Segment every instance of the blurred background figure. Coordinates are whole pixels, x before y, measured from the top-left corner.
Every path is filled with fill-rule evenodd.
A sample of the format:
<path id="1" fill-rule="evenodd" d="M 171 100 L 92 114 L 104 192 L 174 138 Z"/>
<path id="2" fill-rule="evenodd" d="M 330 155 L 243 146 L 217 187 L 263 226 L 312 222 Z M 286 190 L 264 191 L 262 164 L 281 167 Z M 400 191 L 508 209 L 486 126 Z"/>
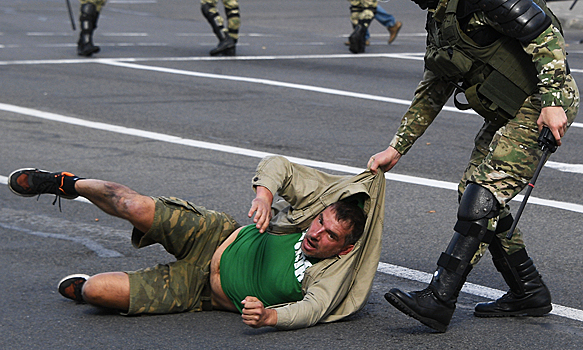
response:
<path id="1" fill-rule="evenodd" d="M 213 31 L 219 40 L 219 43 L 217 47 L 210 51 L 210 56 L 234 56 L 236 53 L 236 45 L 239 37 L 240 19 L 238 0 L 222 0 L 225 9 L 227 21 L 227 28 L 225 28 L 223 19 L 218 12 L 217 5 L 218 0 L 201 0 L 201 10 L 204 16 L 212 27 Z"/>
<path id="2" fill-rule="evenodd" d="M 77 54 L 80 56 L 84 56 L 88 57 L 100 51 L 99 46 L 95 46 L 92 39 L 94 30 L 97 28 L 97 23 L 100 11 L 105 4 L 107 0 L 80 0 L 81 4 L 80 11 L 80 36 L 77 45 Z"/>
<path id="3" fill-rule="evenodd" d="M 396 21 L 395 17 L 387 12 L 379 5 L 377 5 L 376 12 L 374 19 L 375 19 L 381 24 L 386 27 L 390 35 L 388 40 L 388 44 L 391 44 L 396 38 L 402 26 L 402 22 Z M 365 36 L 365 44 L 367 47 L 370 43 L 369 41 L 370 35 L 370 30 L 367 29 Z M 350 41 L 346 41 L 344 45 L 350 45 Z M 352 15 L 350 20 L 352 21 Z M 354 22 L 352 22 L 354 28 Z"/>
<path id="4" fill-rule="evenodd" d="M 349 37 L 349 49 L 351 52 L 356 54 L 365 52 L 367 29 L 374 18 L 377 10 L 377 0 L 349 0 L 350 4 L 350 17 L 354 31 Z"/>

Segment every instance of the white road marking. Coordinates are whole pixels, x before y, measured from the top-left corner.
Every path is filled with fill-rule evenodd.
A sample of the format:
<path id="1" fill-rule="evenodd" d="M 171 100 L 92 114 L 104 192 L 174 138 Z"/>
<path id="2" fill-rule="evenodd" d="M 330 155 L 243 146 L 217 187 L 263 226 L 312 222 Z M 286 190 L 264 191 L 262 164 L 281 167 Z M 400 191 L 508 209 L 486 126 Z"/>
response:
<path id="1" fill-rule="evenodd" d="M 90 250 L 94 252 L 100 257 L 108 258 L 117 257 L 124 257 L 121 253 L 104 247 L 100 244 L 89 238 L 83 237 L 75 237 L 64 234 L 57 233 L 53 233 L 38 231 L 22 228 L 17 226 L 0 223 L 0 227 L 1 227 L 7 230 L 22 232 L 28 234 L 45 238 L 51 238 L 72 241 L 83 245 Z"/>
<path id="2" fill-rule="evenodd" d="M 407 100 L 335 89 L 283 82 L 265 79 L 241 77 L 189 71 L 128 63 L 126 62 L 149 62 L 156 61 L 160 62 L 169 61 L 203 61 L 226 60 L 281 60 L 304 59 L 332 59 L 349 58 L 354 59 L 356 55 L 348 54 L 338 54 L 336 55 L 301 55 L 279 56 L 246 56 L 224 57 L 181 57 L 149 58 L 87 59 L 31 60 L 0 61 L 0 65 L 68 64 L 93 63 L 98 63 L 135 69 L 155 71 L 165 73 L 191 76 L 214 79 L 218 79 L 260 84 L 296 89 L 349 97 L 410 106 L 411 101 Z M 402 54 L 363 54 L 358 57 L 379 58 L 392 58 L 422 60 L 422 55 L 418 53 L 406 53 Z M 454 107 L 445 106 L 443 110 L 454 113 L 471 114 L 478 115 L 473 110 L 462 111 Z M 574 122 L 571 127 L 583 128 L 583 123 Z M 144 45 L 159 45 L 150 43 Z M 125 44 L 116 44 L 121 47 Z"/>

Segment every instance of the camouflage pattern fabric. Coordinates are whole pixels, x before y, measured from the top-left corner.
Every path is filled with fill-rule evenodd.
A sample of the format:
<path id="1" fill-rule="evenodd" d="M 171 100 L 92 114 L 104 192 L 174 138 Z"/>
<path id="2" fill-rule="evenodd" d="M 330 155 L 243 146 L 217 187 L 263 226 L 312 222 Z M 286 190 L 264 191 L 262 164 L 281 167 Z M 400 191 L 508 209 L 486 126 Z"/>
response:
<path id="1" fill-rule="evenodd" d="M 107 1 L 108 0 L 80 0 L 81 5 L 89 3 L 92 4 L 94 4 L 96 7 L 97 12 L 101 12 L 102 9 L 105 5 Z"/>
<path id="2" fill-rule="evenodd" d="M 127 315 L 132 315 L 145 313 L 152 314 L 162 314 L 189 311 L 201 311 L 201 293 L 209 282 L 210 264 L 212 256 L 221 243 L 239 226 L 231 217 L 226 214 L 210 210 L 194 205 L 187 201 L 171 197 L 153 198 L 156 202 L 156 209 L 154 222 L 150 230 L 145 234 L 135 229 L 132 235 L 132 242 L 138 249 L 155 243 L 161 244 L 168 252 L 176 257 L 177 261 L 166 264 L 161 264 L 154 267 L 128 273 L 130 280 L 130 305 Z"/>
<path id="3" fill-rule="evenodd" d="M 349 0 L 351 13 L 350 18 L 353 27 L 360 23 L 358 22 L 364 23 L 367 27 L 373 19 L 375 15 L 378 2 L 377 0 Z"/>
<path id="4" fill-rule="evenodd" d="M 240 16 L 239 9 L 238 0 L 222 0 L 225 9 L 227 20 L 227 27 L 229 34 L 232 38 L 237 40 L 239 38 L 240 20 Z M 218 0 L 201 0 L 201 5 L 207 4 L 211 6 L 209 10 L 211 14 L 217 14 L 216 21 L 219 26 L 224 26 L 224 21 L 218 12 L 218 10 L 216 7 Z"/>
<path id="5" fill-rule="evenodd" d="M 475 182 L 489 189 L 499 201 L 502 209 L 499 217 L 490 220 L 488 228 L 494 232 L 499 219 L 510 215 L 508 203 L 528 184 L 542 156 L 542 152 L 537 143 L 539 133 L 536 122 L 543 107 L 560 106 L 566 111 L 569 127 L 574 120 L 579 108 L 579 92 L 573 77 L 567 73 L 565 62 L 566 53 L 564 40 L 558 29 L 550 25 L 545 31 L 522 48 L 531 56 L 537 70 L 540 82 L 538 92 L 528 97 L 514 118 L 501 125 L 496 125 L 486 122 L 477 135 L 469 163 L 458 186 L 460 197 L 468 182 Z M 431 71 L 425 70 L 423 79 L 417 87 L 412 103 L 402 119 L 401 123 L 390 145 L 402 154 L 406 154 L 417 139 L 423 134 L 439 113 L 452 94 L 454 89 L 450 82 L 438 79 Z M 522 236 L 518 228 L 510 241 L 505 238 L 506 232 L 496 234 L 509 255 L 525 247 Z M 471 263 L 477 263 L 488 247 L 483 243 Z M 485 21 L 476 20 L 473 25 L 485 25 Z"/>

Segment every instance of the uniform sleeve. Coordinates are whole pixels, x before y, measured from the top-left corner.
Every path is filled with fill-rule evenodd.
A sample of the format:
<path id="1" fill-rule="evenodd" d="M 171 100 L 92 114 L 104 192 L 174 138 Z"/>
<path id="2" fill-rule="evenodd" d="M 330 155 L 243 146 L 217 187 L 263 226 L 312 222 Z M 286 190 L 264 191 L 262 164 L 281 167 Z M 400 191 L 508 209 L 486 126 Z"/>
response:
<path id="1" fill-rule="evenodd" d="M 410 106 L 401 121 L 401 124 L 391 142 L 390 146 L 394 147 L 400 154 L 406 154 L 418 138 L 423 134 L 439 113 L 453 92 L 454 87 L 445 81 L 437 78 L 434 73 L 426 69 L 422 80 L 415 91 L 415 96 Z"/>
<path id="2" fill-rule="evenodd" d="M 530 42 L 523 46 L 526 53 L 532 56 L 539 80 L 539 91 L 541 95 L 541 99 L 542 107 L 559 106 L 563 106 L 565 102 L 563 94 L 563 87 L 565 83 L 567 74 L 565 42 L 563 37 L 558 29 L 551 24 L 544 32 Z"/>
<path id="3" fill-rule="evenodd" d="M 344 272 L 344 276 L 336 274 L 326 276 L 325 270 L 315 281 L 309 283 L 303 299 L 297 302 L 275 308 L 278 318 L 277 323 L 275 327 L 282 330 L 287 330 L 310 327 L 316 324 L 331 313 L 346 297 L 350 286 L 348 281 L 352 280 L 353 271 L 347 268 Z M 342 259 L 341 256 L 335 259 Z"/>
<path id="4" fill-rule="evenodd" d="M 282 156 L 270 156 L 263 159 L 257 167 L 256 173 L 252 181 L 252 186 L 263 186 L 270 190 L 274 195 L 278 194 L 288 202 L 293 208 L 303 208 L 318 200 L 330 185 L 330 184 L 343 177 L 324 173 L 312 168 L 291 162 L 286 158 Z"/>

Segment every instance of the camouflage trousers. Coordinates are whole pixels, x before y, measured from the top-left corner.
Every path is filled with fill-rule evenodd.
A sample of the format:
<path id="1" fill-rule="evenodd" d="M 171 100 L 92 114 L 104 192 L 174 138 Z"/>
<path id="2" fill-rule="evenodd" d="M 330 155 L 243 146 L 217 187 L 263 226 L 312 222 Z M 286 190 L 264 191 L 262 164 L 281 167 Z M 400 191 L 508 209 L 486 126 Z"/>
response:
<path id="1" fill-rule="evenodd" d="M 88 3 L 93 4 L 96 6 L 96 9 L 99 13 L 105 5 L 107 1 L 108 0 L 80 0 L 81 5 L 86 4 Z"/>
<path id="2" fill-rule="evenodd" d="M 175 256 L 177 261 L 128 273 L 130 282 L 130 305 L 127 315 L 144 314 L 162 314 L 202 310 L 203 289 L 210 291 L 210 264 L 213 254 L 220 245 L 239 225 L 229 215 L 200 207 L 183 200 L 175 198 L 158 197 L 154 199 L 156 203 L 154 222 L 147 234 L 135 229 L 132 234 L 132 243 L 137 249 L 156 243 L 161 244 L 167 252 Z M 210 302 L 210 293 L 207 297 Z"/>
<path id="3" fill-rule="evenodd" d="M 375 15 L 378 2 L 377 0 L 349 0 L 350 6 L 350 19 L 353 27 L 360 23 L 368 26 L 373 19 Z"/>
<path id="4" fill-rule="evenodd" d="M 240 14 L 238 0 L 222 0 L 225 9 L 227 21 L 227 28 L 230 36 L 236 40 L 239 38 L 240 20 Z M 220 15 L 216 6 L 219 0 L 201 0 L 201 6 L 206 4 L 210 6 L 209 12 L 213 14 L 217 14 L 216 19 L 217 25 L 224 27 L 224 20 Z"/>
<path id="5" fill-rule="evenodd" d="M 460 198 L 468 183 L 473 182 L 479 184 L 492 192 L 502 208 L 499 216 L 489 220 L 489 230 L 495 231 L 499 220 L 510 215 L 509 202 L 526 187 L 533 176 L 537 166 L 542 157 L 542 152 L 537 142 L 539 131 L 536 123 L 541 111 L 541 103 L 538 95 L 533 95 L 526 99 L 515 118 L 510 120 L 505 125 L 492 125 L 489 121 L 485 123 L 475 138 L 475 145 L 471 155 L 469 163 L 458 186 Z M 563 89 L 563 96 L 567 103 L 564 107 L 568 120 L 568 127 L 572 124 L 577 114 L 579 106 L 579 93 L 576 83 L 569 74 Z M 506 239 L 507 231 L 496 233 L 504 248 L 509 255 L 525 247 L 522 234 L 517 227 L 511 240 Z M 473 259 L 471 264 L 476 264 L 486 251 L 488 244 L 482 244 Z"/>

